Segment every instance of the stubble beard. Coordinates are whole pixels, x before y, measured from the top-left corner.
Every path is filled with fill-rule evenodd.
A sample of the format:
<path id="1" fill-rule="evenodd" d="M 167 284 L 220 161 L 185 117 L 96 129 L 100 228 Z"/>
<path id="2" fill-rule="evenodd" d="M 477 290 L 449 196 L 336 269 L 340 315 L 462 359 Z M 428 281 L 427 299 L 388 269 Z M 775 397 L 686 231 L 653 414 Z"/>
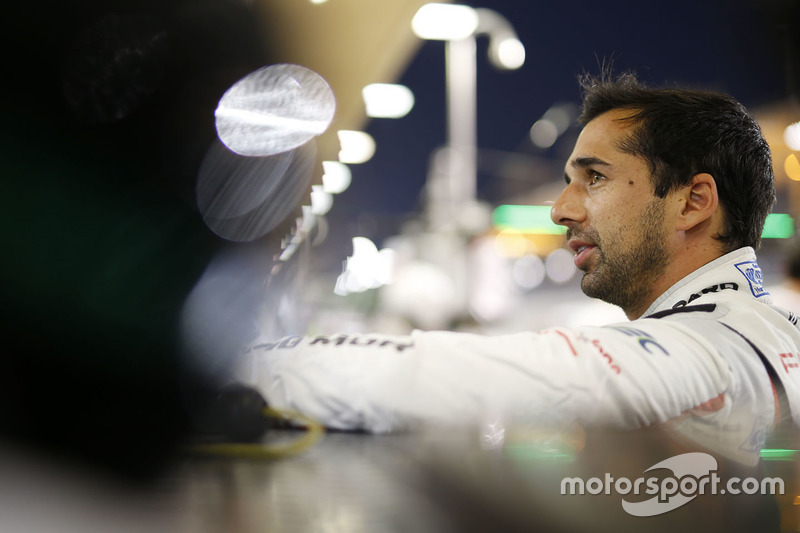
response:
<path id="1" fill-rule="evenodd" d="M 581 283 L 581 289 L 586 295 L 621 307 L 629 316 L 633 310 L 643 309 L 650 295 L 649 289 L 666 270 L 669 259 L 665 234 L 662 223 L 664 215 L 665 201 L 657 197 L 648 204 L 642 216 L 638 234 L 632 242 L 626 246 L 619 233 L 602 237 L 591 227 L 580 235 L 597 245 L 598 256 L 593 270 L 585 273 Z"/>

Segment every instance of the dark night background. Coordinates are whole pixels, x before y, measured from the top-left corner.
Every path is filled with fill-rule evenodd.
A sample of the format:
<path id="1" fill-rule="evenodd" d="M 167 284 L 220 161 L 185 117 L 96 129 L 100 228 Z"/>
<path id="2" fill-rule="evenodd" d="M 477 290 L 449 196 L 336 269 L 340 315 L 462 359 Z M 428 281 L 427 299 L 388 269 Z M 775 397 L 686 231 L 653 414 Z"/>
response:
<path id="1" fill-rule="evenodd" d="M 227 244 L 206 229 L 193 204 L 193 183 L 203 154 L 214 138 L 213 109 L 224 90 L 248 72 L 282 60 L 270 50 L 269 37 L 261 34 L 250 4 L 223 0 L 179 1 L 14 2 L 5 9 L 0 34 L 4 52 L 0 104 L 3 125 L 0 205 L 3 362 L 0 372 L 0 436 L 137 476 L 161 463 L 187 426 L 182 397 L 187 381 L 175 335 L 181 305 L 210 258 Z M 579 102 L 576 75 L 612 58 L 617 71 L 633 69 L 648 83 L 685 85 L 728 91 L 750 108 L 796 96 L 797 1 L 681 1 L 671 3 L 489 0 L 471 5 L 492 8 L 511 21 L 528 53 L 522 70 L 499 73 L 488 64 L 485 39 L 478 40 L 478 91 L 479 197 L 490 202 L 502 201 L 521 184 L 507 184 L 502 171 L 508 153 L 524 154 L 555 168 L 553 176 L 531 176 L 529 186 L 555 178 L 577 132 L 573 127 L 549 150 L 536 149 L 528 140 L 529 127 L 555 102 Z M 338 266 L 349 252 L 349 237 L 362 234 L 379 242 L 417 211 L 431 151 L 445 143 L 444 45 L 440 42 L 425 42 L 399 81 L 413 90 L 417 105 L 405 119 L 372 119 L 367 128 L 378 144 L 373 160 L 353 167 L 353 186 L 337 198 L 329 217 L 331 236 L 319 255 Z M 255 245 L 273 247 L 288 229 L 282 225 Z"/>

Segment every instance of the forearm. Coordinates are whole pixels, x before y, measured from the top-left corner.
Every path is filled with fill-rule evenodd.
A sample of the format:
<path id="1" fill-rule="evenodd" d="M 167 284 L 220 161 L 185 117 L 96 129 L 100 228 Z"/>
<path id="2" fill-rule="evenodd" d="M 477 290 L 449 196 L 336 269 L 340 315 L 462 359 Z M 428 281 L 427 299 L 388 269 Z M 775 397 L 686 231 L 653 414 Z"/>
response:
<path id="1" fill-rule="evenodd" d="M 562 329 L 491 337 L 451 332 L 416 332 L 410 336 L 344 335 L 287 338 L 275 343 L 262 343 L 253 347 L 255 381 L 272 405 L 298 410 L 317 418 L 330 427 L 384 432 L 424 422 L 462 424 L 498 417 L 531 424 L 593 423 L 632 428 L 665 420 L 720 394 L 727 380 L 723 366 L 693 339 L 671 339 L 670 344 L 642 343 L 623 332 L 599 328 L 586 328 L 574 331 Z"/>

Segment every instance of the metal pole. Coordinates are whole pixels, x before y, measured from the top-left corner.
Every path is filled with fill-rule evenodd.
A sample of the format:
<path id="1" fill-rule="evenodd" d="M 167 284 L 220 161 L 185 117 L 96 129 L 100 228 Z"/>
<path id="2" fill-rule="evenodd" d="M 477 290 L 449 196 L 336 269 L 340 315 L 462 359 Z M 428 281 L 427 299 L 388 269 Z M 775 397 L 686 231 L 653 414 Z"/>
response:
<path id="1" fill-rule="evenodd" d="M 448 187 L 450 201 L 451 216 L 457 216 L 457 211 L 477 198 L 477 101 L 476 42 L 474 36 L 465 39 L 446 41 L 446 75 L 448 123 L 448 145 L 450 149 Z"/>

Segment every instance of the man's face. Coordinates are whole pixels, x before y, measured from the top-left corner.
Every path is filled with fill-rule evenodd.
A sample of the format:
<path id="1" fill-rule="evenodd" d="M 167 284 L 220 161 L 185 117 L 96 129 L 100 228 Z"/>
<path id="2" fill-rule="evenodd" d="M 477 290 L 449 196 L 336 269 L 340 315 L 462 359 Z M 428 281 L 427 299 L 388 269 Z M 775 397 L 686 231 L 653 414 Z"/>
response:
<path id="1" fill-rule="evenodd" d="M 628 122 L 616 120 L 631 114 L 625 110 L 612 110 L 594 119 L 584 128 L 566 165 L 565 174 L 567 185 L 552 207 L 551 216 L 554 222 L 567 227 L 568 244 L 576 254 L 574 261 L 577 267 L 585 272 L 580 286 L 585 294 L 620 306 L 630 318 L 638 317 L 655 297 L 652 293 L 655 282 L 664 273 L 669 262 L 665 216 L 665 200 L 654 196 L 649 167 L 645 159 L 622 152 L 618 143 L 631 134 L 635 127 Z"/>

